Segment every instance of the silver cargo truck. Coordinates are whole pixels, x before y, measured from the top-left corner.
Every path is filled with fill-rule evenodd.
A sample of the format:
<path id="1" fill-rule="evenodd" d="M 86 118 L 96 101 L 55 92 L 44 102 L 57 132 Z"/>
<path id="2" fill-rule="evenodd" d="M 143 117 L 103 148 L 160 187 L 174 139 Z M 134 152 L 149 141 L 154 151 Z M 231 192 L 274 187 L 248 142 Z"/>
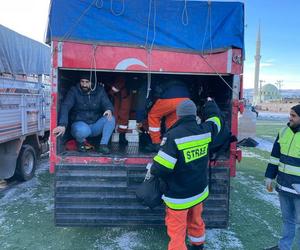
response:
<path id="1" fill-rule="evenodd" d="M 33 177 L 38 159 L 41 154 L 47 152 L 49 147 L 48 144 L 50 120 L 50 84 L 48 83 L 50 70 L 50 62 L 51 52 L 49 47 L 45 45 L 19 34 L 1 25 L 0 26 L 0 180 L 7 179 L 14 176 L 20 180 L 28 180 Z"/>

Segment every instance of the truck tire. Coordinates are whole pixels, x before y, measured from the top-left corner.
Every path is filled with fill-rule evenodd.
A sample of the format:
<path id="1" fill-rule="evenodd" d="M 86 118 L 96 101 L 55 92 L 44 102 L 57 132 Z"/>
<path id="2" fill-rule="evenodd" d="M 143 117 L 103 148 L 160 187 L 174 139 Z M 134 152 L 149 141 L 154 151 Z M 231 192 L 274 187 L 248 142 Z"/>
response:
<path id="1" fill-rule="evenodd" d="M 36 153 L 33 147 L 29 145 L 23 145 L 20 151 L 20 153 L 18 157 L 16 170 L 15 175 L 18 180 L 25 181 L 30 180 L 34 175 L 36 167 Z"/>

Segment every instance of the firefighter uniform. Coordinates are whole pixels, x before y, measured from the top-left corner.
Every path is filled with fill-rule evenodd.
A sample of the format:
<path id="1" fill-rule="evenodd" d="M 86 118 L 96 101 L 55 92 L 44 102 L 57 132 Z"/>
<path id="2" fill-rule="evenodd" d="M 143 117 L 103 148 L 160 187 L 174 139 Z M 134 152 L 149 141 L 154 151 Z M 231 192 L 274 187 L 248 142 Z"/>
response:
<path id="1" fill-rule="evenodd" d="M 177 120 L 176 112 L 176 108 L 178 104 L 184 100 L 188 99 L 190 96 L 189 92 L 186 86 L 183 82 L 178 81 L 170 81 L 165 83 L 161 83 L 158 88 L 154 89 L 155 95 L 157 99 L 148 114 L 149 133 L 153 144 L 159 144 L 161 141 L 161 119 L 165 116 L 166 128 L 170 128 Z"/>
<path id="2" fill-rule="evenodd" d="M 186 232 L 187 230 L 189 242 L 194 246 L 199 246 L 198 250 L 203 246 L 205 239 L 205 225 L 201 217 L 202 211 L 202 203 L 209 195 L 207 174 L 208 170 L 209 150 L 210 141 L 215 137 L 221 129 L 220 112 L 214 101 L 208 101 L 205 105 L 204 112 L 209 112 L 208 119 L 203 123 L 198 125 L 196 121 L 196 105 L 190 100 L 184 100 L 178 106 L 176 112 L 179 119 L 167 132 L 161 143 L 161 148 L 157 155 L 154 157 L 151 169 L 151 174 L 161 177 L 166 183 L 167 188 L 162 197 L 166 206 L 166 216 L 165 221 L 170 239 L 168 250 L 183 250 L 187 249 L 185 244 Z"/>

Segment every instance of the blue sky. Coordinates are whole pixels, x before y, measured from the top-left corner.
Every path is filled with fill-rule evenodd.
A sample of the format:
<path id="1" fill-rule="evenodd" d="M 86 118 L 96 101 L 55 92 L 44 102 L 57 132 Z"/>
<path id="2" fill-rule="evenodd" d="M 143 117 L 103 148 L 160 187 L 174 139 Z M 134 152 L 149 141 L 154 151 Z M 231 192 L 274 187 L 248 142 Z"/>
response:
<path id="1" fill-rule="evenodd" d="M 246 55 L 244 75 L 244 88 L 252 88 L 254 84 L 254 62 L 256 39 L 259 22 L 261 26 L 261 62 L 260 79 L 268 83 L 274 83 L 278 80 L 281 80 L 284 88 L 300 89 L 300 0 L 242 0 L 245 4 L 245 39 Z M 39 41 L 43 41 L 47 19 L 48 9 L 50 0 L 1 0 L 0 17 L 0 23 L 20 33 Z"/>
<path id="2" fill-rule="evenodd" d="M 264 80 L 267 83 L 273 83 L 279 80 L 283 81 L 283 88 L 300 89 L 300 0 L 245 0 L 245 21 L 246 25 L 245 32 L 246 59 L 245 62 L 244 81 L 245 87 L 253 87 L 254 83 L 254 59 L 257 33 L 259 22 L 261 26 L 261 59 L 260 80 Z"/>

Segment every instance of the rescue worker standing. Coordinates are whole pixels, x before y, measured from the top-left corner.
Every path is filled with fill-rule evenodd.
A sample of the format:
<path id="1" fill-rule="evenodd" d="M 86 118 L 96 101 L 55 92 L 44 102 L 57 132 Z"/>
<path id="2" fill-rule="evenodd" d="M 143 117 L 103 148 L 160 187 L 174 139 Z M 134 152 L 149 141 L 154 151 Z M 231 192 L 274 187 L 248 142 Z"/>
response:
<path id="1" fill-rule="evenodd" d="M 187 232 L 190 244 L 189 249 L 203 249 L 205 240 L 205 224 L 201 217 L 203 208 L 202 202 L 207 198 L 209 194 L 207 177 L 208 173 L 209 145 L 221 129 L 220 116 L 219 108 L 211 98 L 207 98 L 207 101 L 204 107 L 205 116 L 209 118 L 203 123 L 198 125 L 196 121 L 196 107 L 193 101 L 189 100 L 185 100 L 180 103 L 176 110 L 178 121 L 167 131 L 166 136 L 162 141 L 160 150 L 154 158 L 151 168 L 151 174 L 158 176 L 164 180 L 167 187 L 162 197 L 166 206 L 166 213 L 165 222 L 170 240 L 168 247 L 169 250 L 187 250 L 185 242 Z"/>
<path id="2" fill-rule="evenodd" d="M 130 110 L 132 96 L 131 95 L 130 90 L 127 89 L 125 83 L 125 78 L 123 77 L 118 77 L 114 83 L 112 84 L 110 94 L 113 96 L 114 100 L 114 111 L 116 119 L 118 126 L 117 130 L 119 134 L 119 144 L 123 145 L 127 145 L 128 143 L 125 136 L 126 132 L 128 132 L 128 125 Z"/>
<path id="3" fill-rule="evenodd" d="M 266 188 L 270 191 L 272 191 L 272 180 L 276 178 L 276 190 L 279 194 L 279 198 L 282 215 L 283 225 L 282 236 L 278 243 L 278 246 L 267 249 L 273 249 L 288 250 L 292 249 L 293 241 L 297 235 L 297 249 L 300 249 L 300 104 L 299 104 L 291 108 L 289 122 L 286 127 L 281 129 L 274 143 L 269 163 L 265 173 L 266 181 Z"/>
<path id="4" fill-rule="evenodd" d="M 154 95 L 157 99 L 148 114 L 149 133 L 152 141 L 153 145 L 149 147 L 148 151 L 153 151 L 157 152 L 159 148 L 159 145 L 161 141 L 161 131 L 160 133 L 161 125 L 161 119 L 165 116 L 166 128 L 170 128 L 177 120 L 176 112 L 176 108 L 178 104 L 184 100 L 188 99 L 190 96 L 189 91 L 187 87 L 184 82 L 177 80 L 171 80 L 158 84 L 154 89 Z"/>

